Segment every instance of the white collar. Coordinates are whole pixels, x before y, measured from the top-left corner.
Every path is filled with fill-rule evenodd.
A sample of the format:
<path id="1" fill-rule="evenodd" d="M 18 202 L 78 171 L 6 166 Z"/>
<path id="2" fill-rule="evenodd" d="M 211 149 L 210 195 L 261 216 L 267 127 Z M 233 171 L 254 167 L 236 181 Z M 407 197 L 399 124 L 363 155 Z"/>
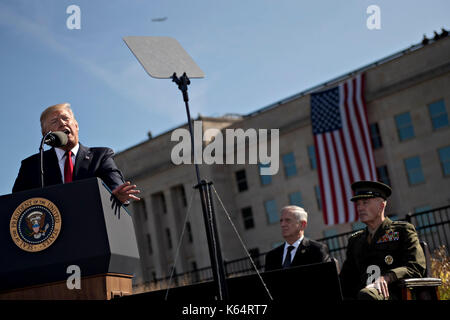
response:
<path id="1" fill-rule="evenodd" d="M 292 246 L 296 247 L 294 248 L 297 249 L 304 238 L 304 236 L 301 237 L 292 244 Z M 286 248 L 291 245 L 291 244 L 290 244 L 286 242 L 285 243 L 285 248 Z"/>
<path id="2" fill-rule="evenodd" d="M 58 158 L 58 161 L 61 161 L 65 156 L 66 151 L 62 149 L 58 148 L 55 148 L 55 151 Z M 71 149 L 71 151 L 73 155 L 73 157 L 76 157 L 77 154 L 79 149 L 79 142 L 75 147 Z"/>

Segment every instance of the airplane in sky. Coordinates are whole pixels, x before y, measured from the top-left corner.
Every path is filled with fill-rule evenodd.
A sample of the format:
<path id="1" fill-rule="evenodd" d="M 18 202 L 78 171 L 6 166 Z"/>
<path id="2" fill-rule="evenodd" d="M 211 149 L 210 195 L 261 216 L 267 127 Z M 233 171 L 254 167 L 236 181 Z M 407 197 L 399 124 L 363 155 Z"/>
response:
<path id="1" fill-rule="evenodd" d="M 168 19 L 167 17 L 163 17 L 159 18 L 152 18 L 152 22 L 162 22 Z"/>

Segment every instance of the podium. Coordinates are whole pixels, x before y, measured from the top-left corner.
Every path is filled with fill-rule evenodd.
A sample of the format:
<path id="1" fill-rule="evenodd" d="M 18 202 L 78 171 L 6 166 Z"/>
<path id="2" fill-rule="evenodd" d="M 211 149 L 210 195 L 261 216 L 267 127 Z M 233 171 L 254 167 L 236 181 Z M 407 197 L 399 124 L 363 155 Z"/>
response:
<path id="1" fill-rule="evenodd" d="M 126 208 L 117 204 L 106 185 L 97 177 L 63 184 L 6 195 L 0 197 L 0 249 L 1 253 L 0 272 L 0 299 L 93 299 L 108 300 L 117 296 L 132 295 L 132 278 L 138 267 L 139 255 L 132 219 Z"/>
<path id="2" fill-rule="evenodd" d="M 270 292 L 274 302 L 279 303 L 293 302 L 293 306 L 296 303 L 310 301 L 323 301 L 337 303 L 343 300 L 337 267 L 334 261 L 298 266 L 285 269 L 275 270 L 261 273 L 261 276 Z M 203 304 L 218 302 L 214 281 L 205 282 L 171 288 L 167 295 L 167 289 L 158 290 L 149 292 L 136 294 L 122 298 L 121 301 L 151 301 L 156 304 L 165 302 L 167 297 L 167 302 L 176 302 L 186 306 L 190 303 Z M 228 278 L 226 279 L 229 292 L 229 302 L 240 303 L 270 303 L 271 301 L 258 275 L 254 274 Z"/>

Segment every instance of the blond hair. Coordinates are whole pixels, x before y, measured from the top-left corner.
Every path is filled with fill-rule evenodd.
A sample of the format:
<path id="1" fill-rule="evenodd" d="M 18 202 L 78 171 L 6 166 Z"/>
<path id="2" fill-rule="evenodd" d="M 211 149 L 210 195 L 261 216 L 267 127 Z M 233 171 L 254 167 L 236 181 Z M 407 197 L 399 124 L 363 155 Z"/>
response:
<path id="1" fill-rule="evenodd" d="M 45 134 L 44 129 L 44 125 L 47 118 L 52 112 L 57 110 L 64 109 L 70 112 L 73 118 L 74 116 L 73 111 L 72 111 L 70 103 L 60 103 L 62 104 L 58 104 L 50 106 L 44 110 L 41 114 L 40 118 L 41 130 L 43 135 Z"/>

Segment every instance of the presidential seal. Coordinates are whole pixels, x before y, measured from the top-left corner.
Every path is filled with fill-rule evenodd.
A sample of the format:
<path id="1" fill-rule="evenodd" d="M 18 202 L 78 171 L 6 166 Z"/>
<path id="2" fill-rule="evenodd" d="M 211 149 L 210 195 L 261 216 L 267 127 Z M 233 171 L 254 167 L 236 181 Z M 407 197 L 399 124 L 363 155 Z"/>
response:
<path id="1" fill-rule="evenodd" d="M 42 198 L 32 198 L 23 202 L 17 207 L 12 215 L 10 222 L 10 232 L 13 242 L 22 250 L 30 252 L 37 252 L 45 249 L 52 245 L 59 235 L 61 228 L 61 216 L 57 207 L 49 200 Z"/>

